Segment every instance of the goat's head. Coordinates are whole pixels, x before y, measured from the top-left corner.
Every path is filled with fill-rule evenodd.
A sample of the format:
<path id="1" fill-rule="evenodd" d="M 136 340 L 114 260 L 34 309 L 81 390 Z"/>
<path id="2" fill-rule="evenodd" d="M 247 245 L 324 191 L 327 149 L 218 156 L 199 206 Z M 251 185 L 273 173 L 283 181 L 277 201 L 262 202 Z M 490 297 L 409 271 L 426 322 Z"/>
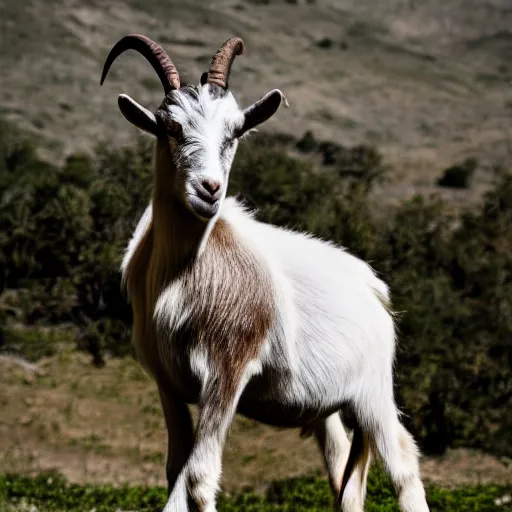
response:
<path id="1" fill-rule="evenodd" d="M 101 80 L 102 84 L 112 63 L 123 52 L 130 49 L 140 52 L 150 63 L 158 75 L 165 91 L 165 98 L 154 114 L 123 93 L 118 99 L 119 108 L 126 119 L 139 128 L 157 137 L 157 162 L 169 162 L 168 168 L 156 170 L 168 174 L 161 182 L 172 188 L 171 192 L 198 218 L 208 220 L 217 214 L 226 193 L 229 175 L 239 139 L 251 130 L 271 117 L 285 98 L 279 90 L 273 90 L 245 110 L 240 110 L 228 87 L 229 74 L 235 56 L 244 53 L 244 44 L 240 38 L 232 38 L 226 41 L 212 58 L 209 71 L 202 74 L 199 85 L 189 85 L 181 87 L 178 73 L 170 58 L 160 46 L 145 36 L 139 35 L 129 35 L 117 42 L 106 59 Z"/>

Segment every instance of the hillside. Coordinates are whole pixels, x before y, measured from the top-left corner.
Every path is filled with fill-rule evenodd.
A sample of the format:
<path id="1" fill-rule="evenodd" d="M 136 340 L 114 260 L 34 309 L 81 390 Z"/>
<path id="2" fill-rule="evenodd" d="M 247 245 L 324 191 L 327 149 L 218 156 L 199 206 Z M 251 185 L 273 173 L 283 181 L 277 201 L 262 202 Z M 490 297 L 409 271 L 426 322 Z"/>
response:
<path id="1" fill-rule="evenodd" d="M 482 164 L 474 190 L 481 190 L 488 180 L 485 165 L 507 162 L 512 154 L 512 63 L 512 8 L 508 0 L 391 0 L 383 3 L 366 0 L 217 0 L 213 2 L 164 0 L 90 0 L 0 0 L 0 115 L 46 139 L 45 155 L 56 160 L 72 151 L 90 151 L 99 141 L 120 145 L 133 141 L 133 131 L 118 112 L 116 96 L 125 91 L 153 109 L 161 99 L 161 88 L 149 65 L 138 54 L 126 54 L 114 66 L 105 86 L 98 87 L 102 63 L 112 44 L 126 33 L 143 32 L 160 42 L 172 56 L 185 80 L 197 81 L 216 48 L 229 36 L 240 35 L 246 42 L 247 54 L 235 61 L 231 85 L 240 103 L 244 106 L 276 86 L 284 90 L 292 108 L 282 110 L 265 128 L 300 136 L 309 128 L 320 138 L 350 144 L 365 142 L 377 145 L 395 169 L 395 182 L 382 191 L 389 197 L 405 198 L 415 191 L 428 192 L 444 167 L 468 156 L 476 156 Z M 469 195 L 463 191 L 457 197 L 463 200 Z"/>

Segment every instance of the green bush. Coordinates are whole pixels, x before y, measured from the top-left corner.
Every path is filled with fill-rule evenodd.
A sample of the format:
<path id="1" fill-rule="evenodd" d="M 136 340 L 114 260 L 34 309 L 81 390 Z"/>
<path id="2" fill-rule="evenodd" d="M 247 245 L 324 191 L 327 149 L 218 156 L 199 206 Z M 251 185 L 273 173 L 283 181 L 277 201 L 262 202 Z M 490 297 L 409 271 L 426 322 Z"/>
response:
<path id="1" fill-rule="evenodd" d="M 470 188 L 472 177 L 478 165 L 478 161 L 474 158 L 468 158 L 460 163 L 449 167 L 445 170 L 441 178 L 438 179 L 437 183 L 439 186 L 451 188 Z"/>
<path id="2" fill-rule="evenodd" d="M 6 185 L 0 196 L 0 259 L 6 288 L 17 292 L 8 296 L 9 308 L 17 313 L 17 321 L 29 324 L 43 323 L 75 322 L 92 332 L 91 323 L 100 322 L 97 332 L 102 334 L 98 342 L 103 349 L 108 349 L 118 355 L 126 353 L 129 342 L 128 328 L 132 313 L 120 289 L 119 267 L 123 249 L 135 225 L 136 218 L 146 206 L 151 184 L 151 150 L 147 142 L 141 139 L 131 148 L 115 152 L 101 146 L 94 162 L 81 155 L 70 156 L 61 170 L 37 159 L 29 142 L 4 147 L 4 157 L 0 161 L 0 181 Z M 109 332 L 122 337 L 114 342 Z"/>
<path id="3" fill-rule="evenodd" d="M 382 156 L 374 147 L 363 144 L 357 145 L 351 148 L 345 148 L 341 145 L 331 141 L 317 141 L 312 131 L 308 130 L 296 144 L 296 147 L 299 152 L 307 154 L 316 153 L 322 156 L 322 165 L 335 167 L 340 178 L 346 181 L 355 181 L 364 185 L 370 189 L 376 182 L 385 178 L 388 168 L 383 162 Z"/>
<path id="4" fill-rule="evenodd" d="M 298 150 L 304 153 L 309 153 L 315 151 L 318 147 L 318 143 L 315 138 L 311 130 L 306 131 L 301 139 L 297 141 L 296 146 Z"/>

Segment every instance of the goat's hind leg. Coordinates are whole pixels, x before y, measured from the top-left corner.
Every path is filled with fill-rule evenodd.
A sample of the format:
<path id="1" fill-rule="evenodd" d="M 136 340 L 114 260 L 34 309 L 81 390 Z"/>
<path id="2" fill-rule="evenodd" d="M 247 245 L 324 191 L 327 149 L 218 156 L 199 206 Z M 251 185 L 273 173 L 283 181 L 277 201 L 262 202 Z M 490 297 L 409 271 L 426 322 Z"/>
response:
<path id="1" fill-rule="evenodd" d="M 314 428 L 314 436 L 323 454 L 325 465 L 328 471 L 331 488 L 335 496 L 339 496 L 344 472 L 349 455 L 351 443 L 346 433 L 339 414 L 335 413 L 323 420 L 316 422 Z M 341 507 L 341 512 L 363 512 L 366 489 L 366 481 L 370 460 L 369 451 L 367 450 L 357 464 L 346 486 Z"/>
<path id="2" fill-rule="evenodd" d="M 359 425 L 364 425 L 364 430 L 370 441 L 373 450 L 380 456 L 385 469 L 392 481 L 398 496 L 400 511 L 405 512 L 429 512 L 423 484 L 421 480 L 419 464 L 419 451 L 413 438 L 399 420 L 397 410 L 393 400 L 389 397 L 377 397 L 373 396 L 366 401 L 361 401 L 369 406 L 373 403 L 373 410 L 360 409 L 357 413 Z"/>

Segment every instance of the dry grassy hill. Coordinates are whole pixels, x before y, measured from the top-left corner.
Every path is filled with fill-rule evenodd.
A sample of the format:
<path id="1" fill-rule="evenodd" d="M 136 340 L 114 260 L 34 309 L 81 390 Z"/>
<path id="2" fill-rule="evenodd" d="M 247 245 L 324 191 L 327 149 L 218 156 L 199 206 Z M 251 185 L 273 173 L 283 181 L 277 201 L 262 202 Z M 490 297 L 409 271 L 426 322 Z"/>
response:
<path id="1" fill-rule="evenodd" d="M 240 35 L 246 42 L 247 54 L 235 61 L 231 85 L 240 103 L 246 105 L 274 86 L 283 89 L 291 104 L 266 125 L 266 129 L 299 135 L 311 128 L 317 136 L 348 144 L 366 142 L 378 145 L 395 169 L 395 181 L 384 193 L 401 198 L 415 191 L 428 191 L 444 167 L 466 156 L 477 156 L 484 166 L 496 163 L 506 164 L 512 154 L 512 5 L 509 0 L 394 0 L 383 2 L 367 0 L 183 0 L 0 0 L 0 114 L 47 139 L 47 155 L 55 159 L 75 150 L 90 150 L 100 140 L 124 145 L 134 134 L 117 109 L 116 98 L 120 92 L 127 92 L 153 108 L 161 99 L 161 88 L 149 65 L 136 53 L 127 54 L 115 64 L 106 84 L 100 89 L 99 78 L 105 56 L 117 39 L 130 32 L 145 32 L 166 47 L 186 80 L 197 81 L 216 48 L 229 36 Z M 484 170 L 477 175 L 476 191 L 489 179 Z M 463 200 L 469 193 L 463 192 L 456 196 Z"/>

